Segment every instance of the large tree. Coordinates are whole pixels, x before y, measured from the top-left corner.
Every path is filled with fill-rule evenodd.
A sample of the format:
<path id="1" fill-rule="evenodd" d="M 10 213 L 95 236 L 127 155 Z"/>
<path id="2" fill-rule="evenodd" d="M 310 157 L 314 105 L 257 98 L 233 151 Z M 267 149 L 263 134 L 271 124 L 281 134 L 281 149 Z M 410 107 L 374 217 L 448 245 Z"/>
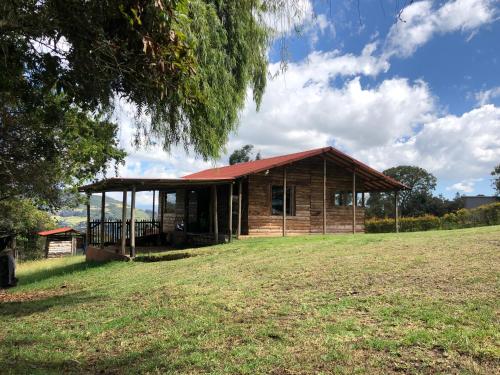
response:
<path id="1" fill-rule="evenodd" d="M 259 104 L 266 83 L 267 65 L 267 49 L 271 31 L 263 20 L 265 15 L 280 10 L 282 1 L 175 0 L 4 0 L 0 5 L 0 198 L 25 197 L 53 207 L 60 205 L 61 191 L 106 170 L 114 162 L 121 162 L 124 156 L 116 144 L 117 126 L 109 121 L 118 101 L 125 101 L 136 110 L 136 145 L 158 143 L 168 150 L 172 145 L 181 144 L 205 158 L 217 158 L 235 126 L 249 88 L 253 91 L 254 100 Z"/>
<path id="2" fill-rule="evenodd" d="M 229 164 L 232 165 L 239 163 L 247 162 L 252 160 L 254 155 L 253 151 L 254 147 L 253 145 L 248 144 L 239 149 L 234 150 L 231 154 L 229 158 Z M 260 152 L 258 152 L 255 157 L 255 160 L 260 160 L 261 158 Z"/>
<path id="3" fill-rule="evenodd" d="M 399 195 L 400 211 L 402 216 L 418 216 L 424 214 L 429 213 L 429 206 L 433 198 L 432 194 L 436 186 L 437 181 L 436 177 L 422 168 L 415 166 L 398 166 L 383 171 L 384 174 L 393 178 L 401 182 L 411 189 L 401 191 Z M 394 215 L 394 201 L 391 194 L 381 193 L 371 193 L 367 203 L 368 207 L 367 214 L 371 216 L 381 217 Z"/>
<path id="4" fill-rule="evenodd" d="M 30 199 L 38 205 L 53 208 L 61 207 L 65 193 L 77 184 L 94 177 L 98 172 L 104 172 L 113 162 L 120 162 L 124 156 L 116 141 L 117 126 L 98 115 L 93 115 L 80 110 L 69 103 L 64 95 L 55 96 L 49 93 L 34 102 L 20 100 L 6 94 L 0 96 L 2 104 L 0 108 L 1 123 L 0 130 L 0 201 L 23 198 Z"/>
<path id="5" fill-rule="evenodd" d="M 206 159 L 218 157 L 229 134 L 236 126 L 239 110 L 243 107 L 248 87 L 253 90 L 254 99 L 259 103 L 266 83 L 268 42 L 271 34 L 262 18 L 271 8 L 266 1 L 244 0 L 42 0 L 4 0 L 0 6 L 0 47 L 2 54 L 0 65 L 2 92 L 6 82 L 13 91 L 20 87 L 32 96 L 52 90 L 57 94 L 64 93 L 71 102 L 86 111 L 112 112 L 117 97 L 130 103 L 137 109 L 138 123 L 137 142 L 159 142 L 168 150 L 172 144 L 182 143 Z M 22 74 L 10 75 L 11 71 L 20 69 Z"/>
<path id="6" fill-rule="evenodd" d="M 498 164 L 493 170 L 491 173 L 491 174 L 493 177 L 493 186 L 496 191 L 496 195 L 500 195 L 500 164 Z"/>

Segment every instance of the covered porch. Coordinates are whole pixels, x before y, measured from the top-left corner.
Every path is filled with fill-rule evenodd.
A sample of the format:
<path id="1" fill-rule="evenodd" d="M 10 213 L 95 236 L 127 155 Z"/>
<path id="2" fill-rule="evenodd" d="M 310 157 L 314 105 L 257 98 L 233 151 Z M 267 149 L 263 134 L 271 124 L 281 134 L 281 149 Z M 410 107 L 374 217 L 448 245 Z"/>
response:
<path id="1" fill-rule="evenodd" d="M 204 180 L 174 179 L 113 178 L 80 187 L 79 191 L 86 193 L 89 199 L 91 194 L 101 194 L 100 219 L 91 221 L 90 206 L 90 199 L 87 200 L 86 244 L 113 251 L 120 254 L 135 257 L 137 249 L 146 246 L 174 246 L 187 245 L 196 246 L 214 244 L 232 241 L 233 236 L 240 238 L 242 231 L 243 191 L 244 190 L 242 180 L 228 179 Z M 153 191 L 153 196 L 158 196 L 158 220 L 155 214 L 154 198 L 152 221 L 136 219 L 136 192 Z M 106 194 L 112 192 L 122 192 L 122 212 L 121 219 L 106 217 Z M 130 196 L 130 203 L 126 202 Z"/>

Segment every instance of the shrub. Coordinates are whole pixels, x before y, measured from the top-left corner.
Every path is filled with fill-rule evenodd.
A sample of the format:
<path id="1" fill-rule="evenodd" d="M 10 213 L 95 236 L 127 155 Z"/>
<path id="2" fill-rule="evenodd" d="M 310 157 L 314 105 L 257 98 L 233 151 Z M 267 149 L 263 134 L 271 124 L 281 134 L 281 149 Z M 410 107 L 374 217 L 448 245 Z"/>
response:
<path id="1" fill-rule="evenodd" d="M 21 259 L 34 259 L 43 257 L 45 240 L 36 235 L 38 231 L 55 228 L 55 223 L 48 212 L 40 210 L 28 200 L 22 199 L 8 199 L 0 202 L 0 232 L 13 233 L 17 235 L 16 248 Z"/>
<path id="2" fill-rule="evenodd" d="M 429 215 L 417 217 L 413 217 L 401 218 L 399 221 L 400 231 L 404 232 L 421 231 L 441 229 L 455 229 L 481 226 L 496 225 L 500 225 L 500 202 L 498 202 L 471 209 L 461 209 L 453 213 L 446 214 L 441 218 Z M 370 219 L 365 222 L 365 231 L 368 233 L 374 233 L 395 232 L 395 227 L 394 219 Z"/>
<path id="3" fill-rule="evenodd" d="M 403 232 L 422 231 L 434 229 L 440 229 L 440 218 L 430 215 L 418 217 L 408 217 L 399 219 L 399 230 Z M 394 219 L 370 219 L 365 222 L 365 231 L 368 233 L 376 233 L 395 232 L 395 224 Z"/>
<path id="4" fill-rule="evenodd" d="M 444 215 L 441 219 L 441 225 L 442 229 L 454 229 L 490 225 L 496 225 L 500 224 L 500 203 L 494 203 L 485 205 L 472 209 L 462 209 L 452 213 Z"/>

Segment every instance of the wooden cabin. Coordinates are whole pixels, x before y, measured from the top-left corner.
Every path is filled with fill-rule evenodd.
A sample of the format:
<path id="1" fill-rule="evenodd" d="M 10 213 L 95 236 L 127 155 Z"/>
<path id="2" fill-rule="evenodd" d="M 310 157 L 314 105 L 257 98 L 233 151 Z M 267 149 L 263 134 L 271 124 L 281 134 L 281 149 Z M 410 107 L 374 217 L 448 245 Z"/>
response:
<path id="1" fill-rule="evenodd" d="M 160 233 L 165 242 L 198 244 L 231 241 L 232 237 L 255 236 L 280 236 L 304 234 L 349 233 L 364 232 L 365 192 L 393 191 L 397 203 L 397 192 L 408 187 L 331 147 L 317 149 L 206 170 L 175 179 L 113 178 L 85 186 L 79 190 L 89 193 L 98 192 L 103 193 L 103 207 L 106 191 L 124 191 L 124 207 L 126 207 L 127 190 L 132 192 L 131 213 L 132 222 L 136 191 L 158 190 L 160 198 Z M 127 236 L 124 230 L 121 243 L 123 252 Z M 130 246 L 134 249 L 134 233 L 130 233 Z"/>

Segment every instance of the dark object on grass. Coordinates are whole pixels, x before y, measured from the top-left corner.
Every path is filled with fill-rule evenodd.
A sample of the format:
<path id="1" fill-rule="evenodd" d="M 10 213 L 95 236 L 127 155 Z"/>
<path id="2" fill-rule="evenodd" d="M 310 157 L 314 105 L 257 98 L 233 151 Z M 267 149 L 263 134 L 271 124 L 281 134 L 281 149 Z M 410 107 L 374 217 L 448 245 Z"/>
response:
<path id="1" fill-rule="evenodd" d="M 7 288 L 12 287 L 17 285 L 17 279 L 15 276 L 15 270 L 16 266 L 15 263 L 14 252 L 12 248 L 14 243 L 13 236 L 2 236 L 0 243 L 0 288 Z"/>
<path id="2" fill-rule="evenodd" d="M 16 270 L 16 262 L 13 255 L 11 249 L 4 249 L 0 254 L 0 287 L 5 288 L 9 288 L 17 285 Z"/>

